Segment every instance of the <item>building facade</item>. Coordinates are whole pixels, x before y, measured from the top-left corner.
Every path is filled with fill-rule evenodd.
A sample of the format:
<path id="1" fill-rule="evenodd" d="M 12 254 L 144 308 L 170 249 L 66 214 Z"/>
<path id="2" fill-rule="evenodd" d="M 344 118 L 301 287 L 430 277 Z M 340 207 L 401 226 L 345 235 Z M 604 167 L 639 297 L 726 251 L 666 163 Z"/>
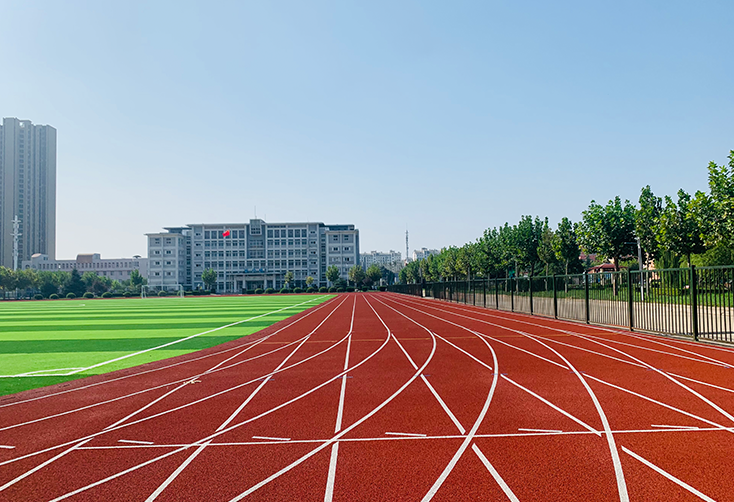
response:
<path id="1" fill-rule="evenodd" d="M 374 264 L 388 268 L 396 263 L 402 262 L 402 258 L 401 253 L 391 250 L 387 253 L 383 253 L 375 251 L 371 251 L 370 253 L 362 253 L 360 256 L 360 261 L 362 266 L 365 270 Z"/>
<path id="2" fill-rule="evenodd" d="M 22 262 L 22 269 L 34 269 L 40 271 L 62 271 L 71 272 L 74 268 L 81 274 L 88 272 L 93 272 L 101 276 L 105 276 L 118 281 L 128 280 L 133 270 L 137 270 L 146 279 L 148 275 L 148 260 L 139 256 L 128 258 L 102 259 L 100 253 L 88 254 L 78 254 L 75 260 L 55 260 L 44 254 L 36 253 L 30 259 Z"/>
<path id="3" fill-rule="evenodd" d="M 23 260 L 29 260 L 33 254 L 40 253 L 46 255 L 51 259 L 55 258 L 56 221 L 56 131 L 53 127 L 45 125 L 33 125 L 30 121 L 13 118 L 4 118 L 0 130 L 0 265 L 10 268 L 14 268 L 13 220 L 17 217 L 19 221 L 18 257 L 17 266 L 21 266 Z"/>
<path id="4" fill-rule="evenodd" d="M 253 219 L 246 223 L 214 224 L 190 224 L 183 227 L 166 227 L 164 232 L 148 234 L 149 286 L 160 289 L 176 289 L 179 283 L 186 289 L 205 289 L 202 273 L 211 267 L 217 274 L 216 290 L 220 292 L 233 292 L 272 287 L 276 289 L 283 287 L 285 274 L 290 271 L 294 274 L 293 286 L 305 286 L 308 276 L 313 277 L 315 286 L 327 286 L 326 269 L 332 265 L 337 267 L 342 278 L 347 279 L 349 269 L 358 263 L 359 251 L 359 232 L 354 225 L 329 225 L 318 222 L 269 223 L 259 219 Z"/>
<path id="5" fill-rule="evenodd" d="M 439 254 L 439 250 L 433 249 L 422 248 L 419 250 L 414 250 L 412 257 L 413 261 L 418 261 L 427 258 L 428 256 L 435 255 Z"/>

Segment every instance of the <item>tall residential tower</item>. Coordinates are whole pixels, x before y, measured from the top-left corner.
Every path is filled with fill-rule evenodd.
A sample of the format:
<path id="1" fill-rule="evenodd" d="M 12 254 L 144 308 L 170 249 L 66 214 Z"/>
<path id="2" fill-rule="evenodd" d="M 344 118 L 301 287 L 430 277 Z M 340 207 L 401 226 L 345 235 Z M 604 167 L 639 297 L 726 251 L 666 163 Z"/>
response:
<path id="1" fill-rule="evenodd" d="M 0 265 L 13 269 L 13 220 L 17 216 L 19 220 L 18 265 L 24 260 L 29 260 L 34 253 L 46 254 L 51 260 L 55 258 L 56 212 L 56 131 L 53 127 L 45 125 L 33 125 L 30 121 L 13 118 L 4 118 L 0 131 Z"/>

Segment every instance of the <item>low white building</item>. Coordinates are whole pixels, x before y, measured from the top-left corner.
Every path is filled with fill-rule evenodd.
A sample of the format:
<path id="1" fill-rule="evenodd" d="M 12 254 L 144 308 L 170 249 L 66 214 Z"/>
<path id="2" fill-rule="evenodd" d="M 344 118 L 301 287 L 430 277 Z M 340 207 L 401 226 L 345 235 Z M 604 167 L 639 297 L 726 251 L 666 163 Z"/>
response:
<path id="1" fill-rule="evenodd" d="M 402 262 L 402 258 L 401 253 L 391 250 L 387 253 L 384 253 L 376 251 L 372 251 L 369 253 L 360 253 L 360 264 L 365 270 L 374 264 L 388 268 L 396 263 Z"/>
<path id="2" fill-rule="evenodd" d="M 433 249 L 428 249 L 424 247 L 419 250 L 414 250 L 412 257 L 412 261 L 418 261 L 427 258 L 428 256 L 435 255 L 439 254 L 439 250 Z"/>
<path id="3" fill-rule="evenodd" d="M 148 259 L 137 256 L 126 258 L 102 259 L 99 253 L 77 255 L 76 259 L 70 260 L 55 260 L 49 259 L 48 255 L 38 253 L 31 256 L 31 260 L 22 261 L 22 269 L 34 269 L 40 271 L 62 271 L 71 272 L 74 268 L 81 274 L 88 272 L 93 272 L 100 276 L 105 276 L 118 281 L 128 280 L 132 271 L 137 269 L 144 278 L 148 278 Z"/>

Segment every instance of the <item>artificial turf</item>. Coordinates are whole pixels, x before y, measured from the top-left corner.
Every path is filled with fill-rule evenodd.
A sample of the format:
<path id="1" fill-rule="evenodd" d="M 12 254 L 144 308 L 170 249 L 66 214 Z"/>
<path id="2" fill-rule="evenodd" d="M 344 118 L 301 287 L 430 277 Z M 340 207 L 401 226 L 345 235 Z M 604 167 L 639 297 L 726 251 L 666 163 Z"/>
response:
<path id="1" fill-rule="evenodd" d="M 118 299 L 0 302 L 0 395 L 4 395 L 134 366 L 207 348 L 254 333 L 270 325 L 323 302 L 334 295 L 268 295 L 259 296 L 136 298 Z M 161 348 L 65 376 L 60 374 L 75 371 L 62 368 L 85 368 L 256 316 L 260 317 Z M 48 374 L 44 376 L 11 376 L 41 371 Z"/>

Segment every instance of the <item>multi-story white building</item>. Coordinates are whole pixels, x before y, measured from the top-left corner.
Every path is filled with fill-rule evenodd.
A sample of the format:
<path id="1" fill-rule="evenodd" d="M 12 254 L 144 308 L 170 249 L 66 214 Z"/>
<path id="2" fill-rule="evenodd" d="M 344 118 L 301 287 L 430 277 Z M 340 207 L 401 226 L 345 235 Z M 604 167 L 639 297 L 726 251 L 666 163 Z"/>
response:
<path id="1" fill-rule="evenodd" d="M 315 286 L 327 285 L 326 268 L 332 264 L 339 269 L 341 277 L 347 280 L 349 268 L 359 263 L 359 232 L 354 225 L 329 225 L 317 222 L 268 223 L 260 219 L 253 219 L 246 223 L 212 224 L 190 224 L 183 227 L 165 228 L 165 232 L 148 234 L 149 286 L 164 289 L 175 289 L 179 283 L 186 289 L 203 289 L 202 272 L 210 268 L 217 272 L 216 290 L 223 292 L 239 292 L 243 290 L 272 287 L 278 289 L 284 285 L 284 274 L 289 271 L 294 273 L 294 286 L 305 286 L 307 277 L 313 277 Z"/>
<path id="2" fill-rule="evenodd" d="M 418 261 L 427 258 L 428 256 L 435 255 L 439 254 L 439 250 L 433 249 L 428 249 L 424 247 L 419 250 L 414 250 L 412 257 L 412 261 Z"/>
<path id="3" fill-rule="evenodd" d="M 34 125 L 29 121 L 13 118 L 4 118 L 0 130 L 0 265 L 10 268 L 21 265 L 24 260 L 29 260 L 34 253 L 42 253 L 53 259 L 55 255 L 56 209 L 56 131 L 52 126 Z M 17 217 L 19 222 L 18 255 L 17 264 L 14 263 L 13 220 Z"/>
<path id="4" fill-rule="evenodd" d="M 38 253 L 32 256 L 30 260 L 22 261 L 22 269 L 34 269 L 40 271 L 63 271 L 70 272 L 74 269 L 78 270 L 80 274 L 87 272 L 93 272 L 101 276 L 105 276 L 118 281 L 128 280 L 132 271 L 137 270 L 146 279 L 148 275 L 148 260 L 139 256 L 128 258 L 102 259 L 99 253 L 77 255 L 76 260 L 55 260 L 44 254 Z"/>
<path id="5" fill-rule="evenodd" d="M 376 251 L 372 251 L 369 253 L 361 253 L 360 257 L 361 265 L 366 270 L 370 265 L 375 264 L 388 268 L 395 263 L 400 263 L 402 260 L 401 253 L 391 250 L 387 253 L 383 253 Z"/>

